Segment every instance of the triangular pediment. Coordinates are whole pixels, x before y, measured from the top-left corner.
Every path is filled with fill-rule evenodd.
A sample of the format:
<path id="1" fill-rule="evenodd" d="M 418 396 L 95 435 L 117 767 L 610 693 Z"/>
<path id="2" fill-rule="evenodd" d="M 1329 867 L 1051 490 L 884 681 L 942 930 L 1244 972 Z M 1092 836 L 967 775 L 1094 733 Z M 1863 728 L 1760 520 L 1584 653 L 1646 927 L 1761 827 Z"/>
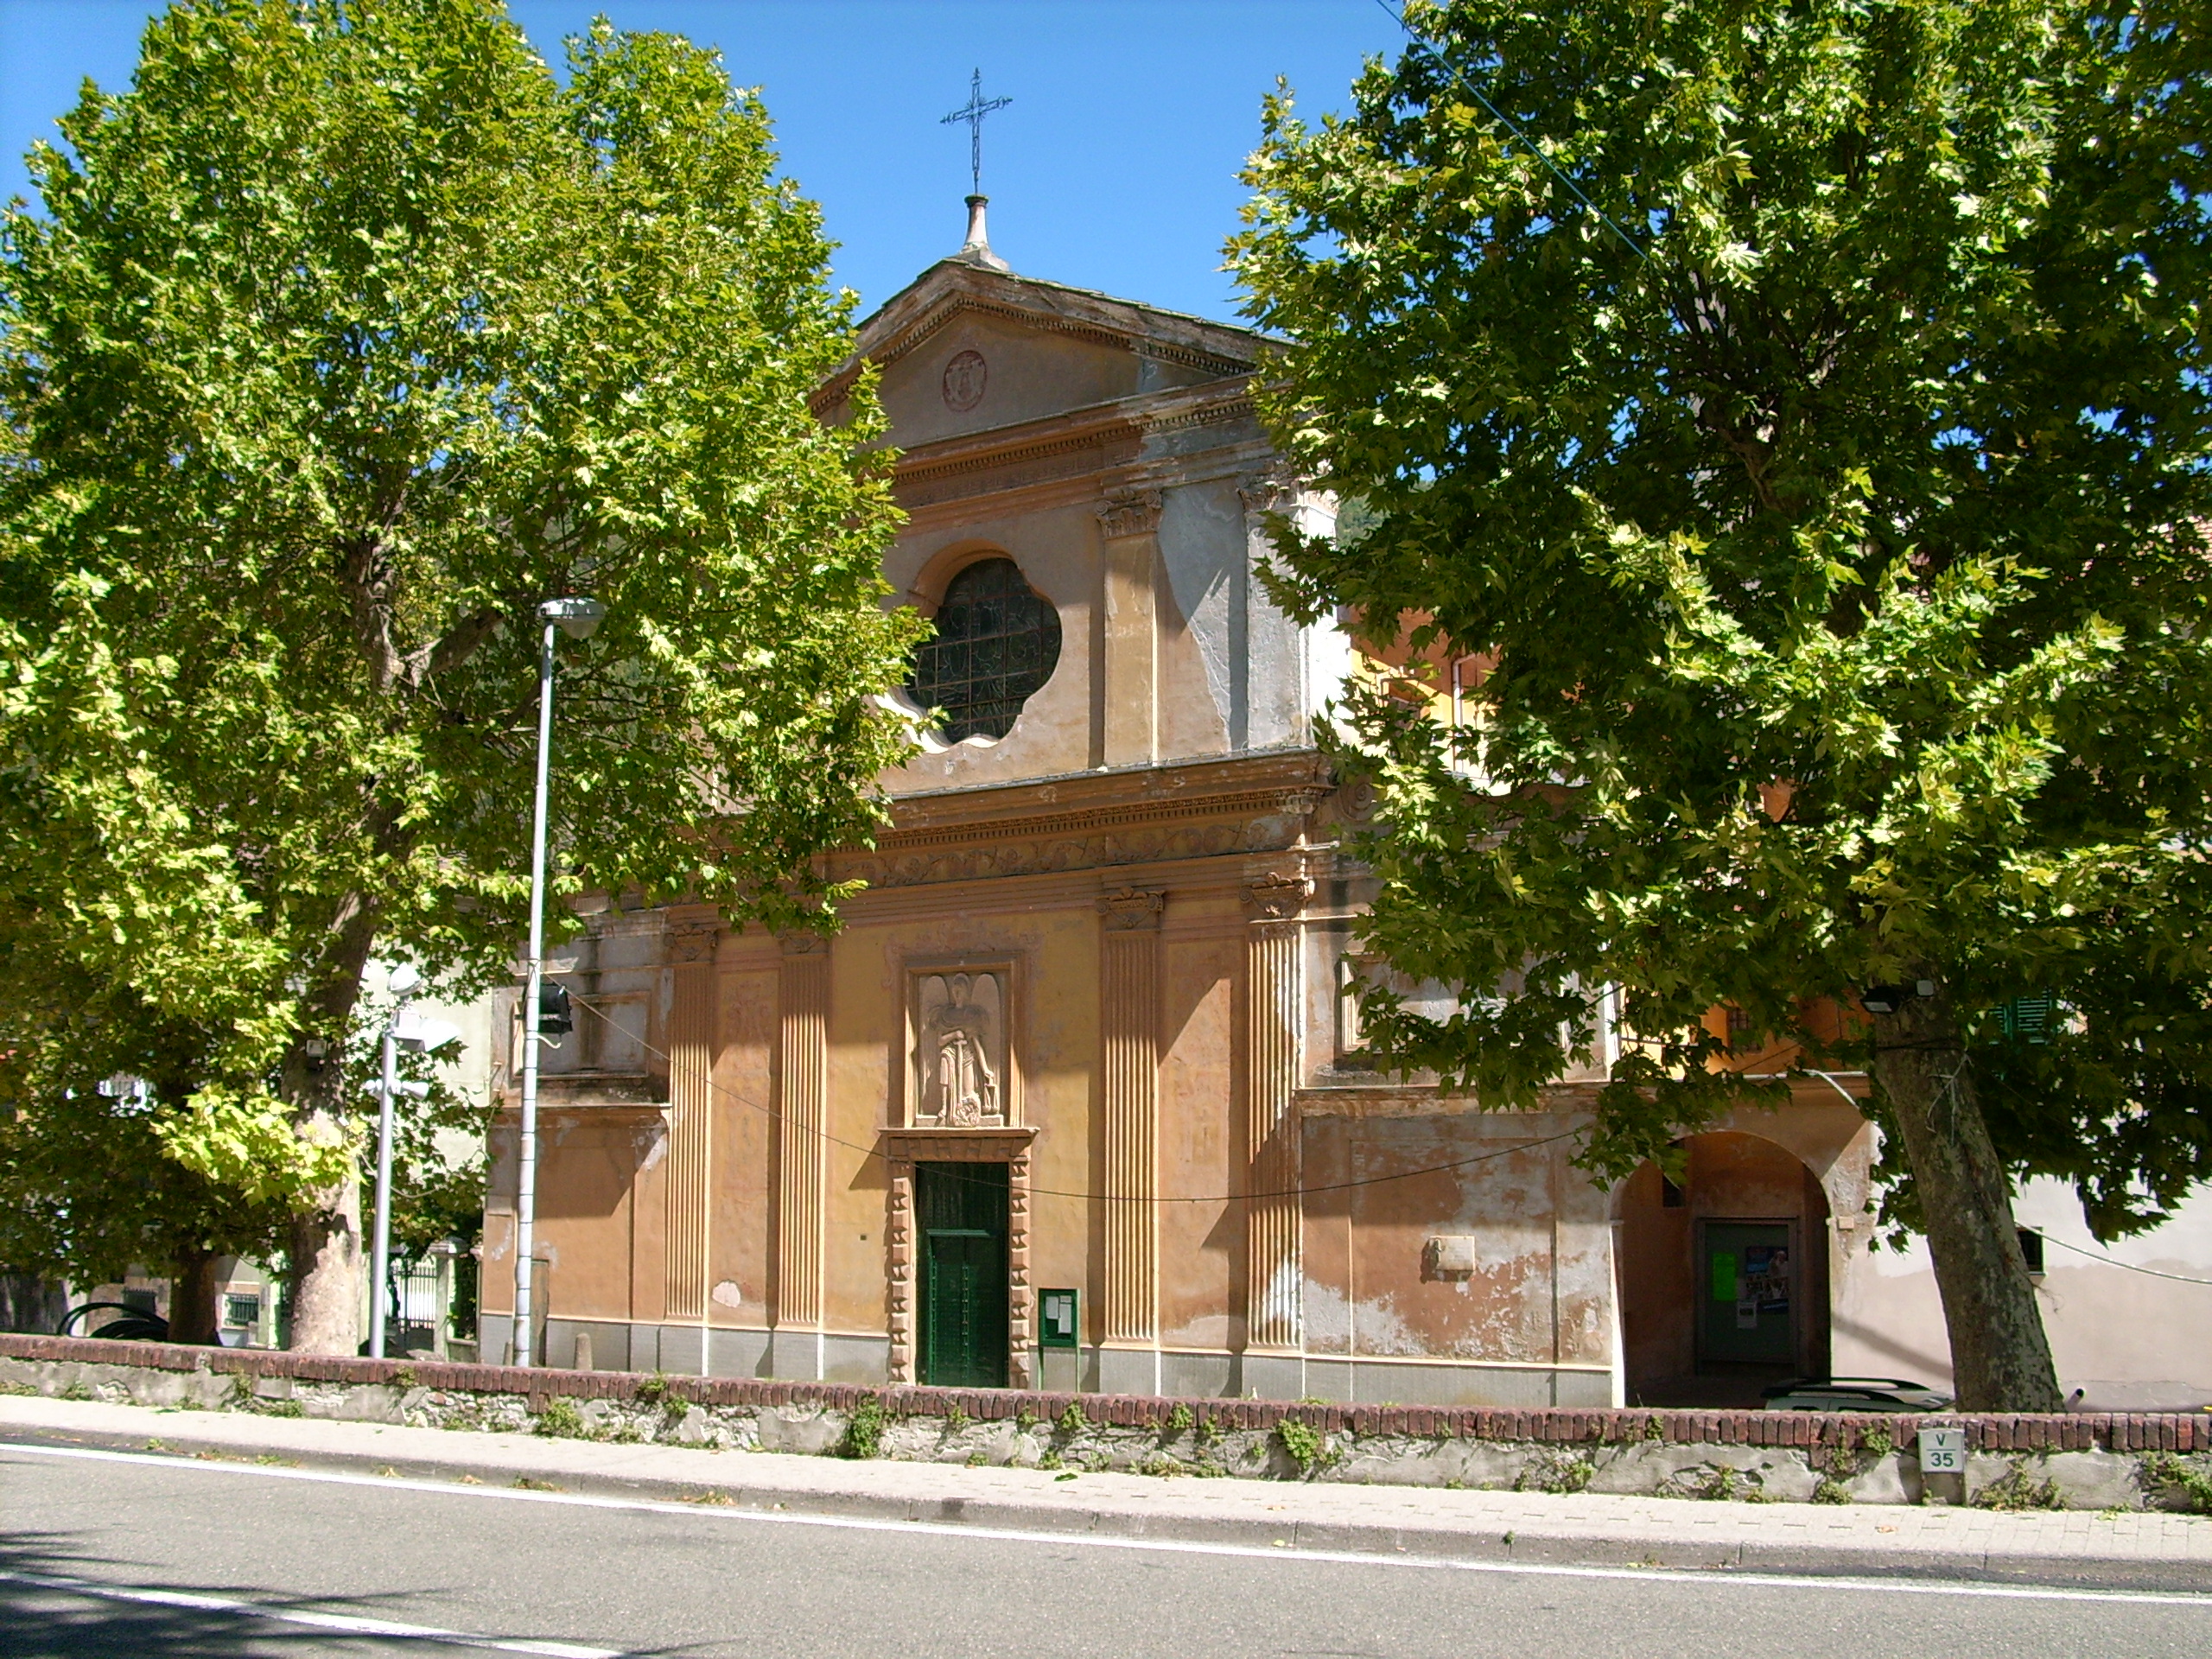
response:
<path id="1" fill-rule="evenodd" d="M 1269 347 L 1266 335 L 950 258 L 933 266 L 861 323 L 855 357 L 822 389 L 816 410 L 831 420 L 862 359 L 874 363 L 894 444 L 902 450 L 997 428 L 1023 424 L 1126 398 L 1248 377 Z"/>

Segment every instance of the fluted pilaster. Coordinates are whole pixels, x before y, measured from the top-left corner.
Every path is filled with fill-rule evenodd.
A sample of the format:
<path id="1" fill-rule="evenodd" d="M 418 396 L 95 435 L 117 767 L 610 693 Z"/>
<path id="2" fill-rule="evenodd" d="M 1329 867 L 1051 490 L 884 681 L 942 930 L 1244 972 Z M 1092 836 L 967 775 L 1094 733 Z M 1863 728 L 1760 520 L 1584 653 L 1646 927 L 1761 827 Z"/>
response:
<path id="1" fill-rule="evenodd" d="M 1248 932 L 1243 1014 L 1247 1127 L 1249 1154 L 1247 1214 L 1247 1348 L 1257 1350 L 1296 1350 L 1300 1340 L 1300 1226 L 1299 1125 L 1292 1109 L 1296 1077 L 1300 991 L 1298 914 L 1311 893 L 1311 883 L 1303 878 L 1275 875 L 1247 885 L 1244 899 L 1253 915 Z"/>
<path id="2" fill-rule="evenodd" d="M 709 1185 L 714 1111 L 711 1077 L 715 1033 L 715 957 L 720 927 L 710 919 L 674 921 L 667 930 L 667 957 L 672 978 L 670 1029 L 669 1163 L 665 1205 L 665 1318 L 693 1321 L 704 1316 L 709 1264 Z"/>
<path id="3" fill-rule="evenodd" d="M 1158 1337 L 1157 1116 L 1158 1071 L 1158 931 L 1165 893 L 1127 888 L 1098 900 L 1104 925 L 1103 1025 L 1107 1192 L 1104 1340 L 1150 1344 Z"/>
<path id="4" fill-rule="evenodd" d="M 814 936 L 795 936 L 784 941 L 780 984 L 779 1040 L 775 1128 L 776 1212 L 773 1322 L 779 1329 L 819 1328 L 823 1317 L 824 1192 L 830 962 L 828 941 Z"/>

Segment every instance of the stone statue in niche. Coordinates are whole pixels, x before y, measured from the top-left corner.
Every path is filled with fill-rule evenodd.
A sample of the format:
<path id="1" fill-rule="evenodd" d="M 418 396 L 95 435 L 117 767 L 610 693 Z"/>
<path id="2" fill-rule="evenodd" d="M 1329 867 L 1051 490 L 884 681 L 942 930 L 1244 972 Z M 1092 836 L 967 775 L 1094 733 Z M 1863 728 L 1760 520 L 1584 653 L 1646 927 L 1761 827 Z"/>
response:
<path id="1" fill-rule="evenodd" d="M 916 995 L 916 1122 L 961 1128 L 1005 1125 L 1004 992 L 998 975 L 989 972 L 952 972 L 920 976 Z"/>

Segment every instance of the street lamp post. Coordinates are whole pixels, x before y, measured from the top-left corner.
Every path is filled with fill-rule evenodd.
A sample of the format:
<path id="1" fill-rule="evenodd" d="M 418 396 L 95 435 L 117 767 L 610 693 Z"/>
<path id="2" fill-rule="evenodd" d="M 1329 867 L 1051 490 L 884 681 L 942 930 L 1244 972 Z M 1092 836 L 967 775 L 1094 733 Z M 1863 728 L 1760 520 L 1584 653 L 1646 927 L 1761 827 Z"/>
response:
<path id="1" fill-rule="evenodd" d="M 605 613 L 601 603 L 588 597 L 572 596 L 546 601 L 537 609 L 543 626 L 539 679 L 540 698 L 535 786 L 530 919 L 524 988 L 517 1217 L 514 1333 L 508 1343 L 512 1363 L 527 1367 L 534 1363 L 531 1317 L 537 1159 L 537 1127 L 540 1005 L 543 983 L 543 906 L 547 856 L 550 759 L 552 723 L 556 629 L 576 639 L 589 639 Z"/>
<path id="2" fill-rule="evenodd" d="M 386 982 L 396 1000 L 382 1034 L 380 1079 L 374 1090 L 379 1098 L 378 1143 L 372 1270 L 370 1356 L 380 1358 L 385 1356 L 387 1306 L 390 1281 L 390 1230 L 396 1097 L 402 1094 L 423 1098 L 429 1092 L 427 1083 L 400 1081 L 396 1075 L 398 1049 L 428 1052 L 459 1038 L 458 1029 L 447 1021 L 412 1019 L 408 1001 L 421 976 L 412 964 L 402 963 L 391 969 Z"/>
<path id="3" fill-rule="evenodd" d="M 381 1039 L 378 1158 L 371 1293 L 370 1356 L 376 1358 L 385 1357 L 387 1287 L 389 1269 L 391 1165 L 397 1075 L 397 1025 L 419 976 L 410 965 L 403 964 L 391 971 L 386 982 L 395 995 L 395 1005 L 385 1023 Z"/>

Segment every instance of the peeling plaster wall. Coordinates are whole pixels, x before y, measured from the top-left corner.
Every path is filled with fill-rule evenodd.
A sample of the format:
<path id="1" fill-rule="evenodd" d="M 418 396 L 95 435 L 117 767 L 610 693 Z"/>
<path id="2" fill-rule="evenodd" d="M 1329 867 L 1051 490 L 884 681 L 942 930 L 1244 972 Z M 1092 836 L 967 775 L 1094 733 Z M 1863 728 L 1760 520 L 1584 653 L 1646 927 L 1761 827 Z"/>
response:
<path id="1" fill-rule="evenodd" d="M 1304 1289 L 1308 1351 L 1367 1358 L 1454 1359 L 1537 1369 L 1610 1367 L 1612 1288 L 1606 1196 L 1567 1164 L 1564 1143 L 1537 1144 L 1568 1128 L 1573 1120 L 1549 1113 L 1486 1115 L 1440 1102 L 1429 1112 L 1356 1115 L 1313 1104 L 1304 1125 L 1307 1200 Z M 1439 1270 L 1425 1254 L 1426 1240 L 1438 1234 L 1470 1239 L 1474 1266 L 1466 1271 Z"/>

